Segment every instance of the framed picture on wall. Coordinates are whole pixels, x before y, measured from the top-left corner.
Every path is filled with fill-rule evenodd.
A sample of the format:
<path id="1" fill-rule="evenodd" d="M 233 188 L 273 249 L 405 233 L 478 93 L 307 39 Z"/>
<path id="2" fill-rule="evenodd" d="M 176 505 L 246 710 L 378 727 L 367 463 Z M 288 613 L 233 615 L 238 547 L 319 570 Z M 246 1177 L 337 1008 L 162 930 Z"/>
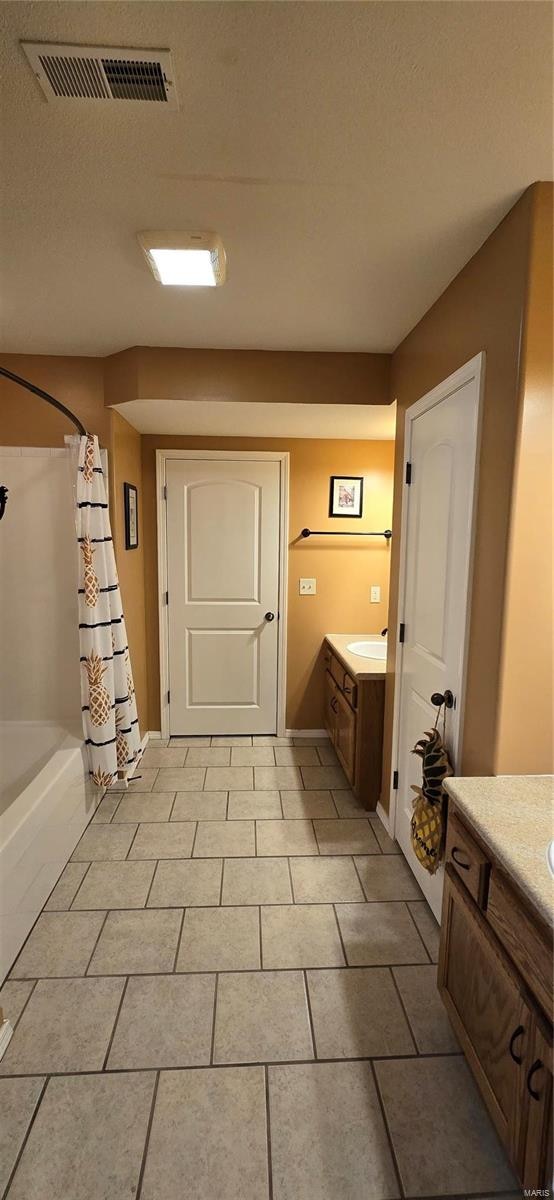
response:
<path id="1" fill-rule="evenodd" d="M 125 536 L 125 549 L 134 549 L 138 547 L 138 496 L 136 486 L 129 483 L 125 482 L 124 487 Z"/>
<path id="2" fill-rule="evenodd" d="M 330 485 L 329 517 L 340 517 L 361 518 L 363 509 L 363 477 L 330 476 Z"/>

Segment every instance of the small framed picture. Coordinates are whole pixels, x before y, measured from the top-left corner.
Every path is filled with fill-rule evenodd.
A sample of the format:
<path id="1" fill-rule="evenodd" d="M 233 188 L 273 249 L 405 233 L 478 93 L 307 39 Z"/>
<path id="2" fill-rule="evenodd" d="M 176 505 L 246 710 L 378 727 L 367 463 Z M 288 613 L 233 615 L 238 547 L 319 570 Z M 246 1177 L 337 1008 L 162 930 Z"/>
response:
<path id="1" fill-rule="evenodd" d="M 363 477 L 330 476 L 330 490 L 329 517 L 340 517 L 361 518 L 363 508 Z"/>
<path id="2" fill-rule="evenodd" d="M 125 534 L 125 549 L 134 549 L 138 547 L 138 499 L 136 486 L 125 482 L 124 487 Z"/>

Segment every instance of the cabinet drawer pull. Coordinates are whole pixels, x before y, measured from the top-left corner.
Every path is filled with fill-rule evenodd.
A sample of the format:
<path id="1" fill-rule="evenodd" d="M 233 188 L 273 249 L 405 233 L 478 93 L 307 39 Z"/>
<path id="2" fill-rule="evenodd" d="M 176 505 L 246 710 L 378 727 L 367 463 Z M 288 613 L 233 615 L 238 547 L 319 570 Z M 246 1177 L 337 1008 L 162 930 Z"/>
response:
<path id="1" fill-rule="evenodd" d="M 525 1031 L 524 1026 L 520 1024 L 513 1032 L 509 1044 L 509 1052 L 512 1059 L 517 1065 L 521 1065 L 523 1060 L 521 1056 L 517 1055 L 514 1050 L 514 1043 Z"/>
<path id="2" fill-rule="evenodd" d="M 470 864 L 467 863 L 460 860 L 457 856 L 460 852 L 459 847 L 454 846 L 451 851 L 451 855 L 452 859 L 456 865 L 465 870 L 470 870 Z"/>
<path id="3" fill-rule="evenodd" d="M 338 711 L 337 710 L 337 701 L 336 697 L 332 697 L 331 702 L 331 707 L 334 712 Z"/>
<path id="4" fill-rule="evenodd" d="M 532 1098 L 537 1101 L 540 1100 L 540 1093 L 534 1090 L 531 1086 L 531 1081 L 535 1073 L 543 1067 L 544 1065 L 541 1059 L 537 1059 L 530 1068 L 527 1077 L 527 1089 Z"/>
<path id="5" fill-rule="evenodd" d="M 352 692 L 352 688 L 351 688 L 345 683 L 343 689 L 345 693 L 349 694 Z"/>

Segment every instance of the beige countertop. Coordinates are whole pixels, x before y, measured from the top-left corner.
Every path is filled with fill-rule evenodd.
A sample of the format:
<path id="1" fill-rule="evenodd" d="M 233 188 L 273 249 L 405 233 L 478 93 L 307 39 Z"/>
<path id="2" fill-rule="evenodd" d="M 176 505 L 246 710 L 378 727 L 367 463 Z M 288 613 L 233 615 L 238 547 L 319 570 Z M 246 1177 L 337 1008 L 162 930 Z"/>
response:
<path id="1" fill-rule="evenodd" d="M 479 778 L 451 778 L 445 781 L 445 788 L 454 801 L 459 812 L 466 817 L 494 858 L 550 926 L 554 925 L 554 882 L 547 863 L 547 848 L 554 835 L 554 776 L 498 776 Z"/>
<path id="2" fill-rule="evenodd" d="M 376 633 L 334 634 L 325 634 L 325 640 L 350 674 L 361 681 L 384 679 L 386 672 L 386 661 L 372 660 L 353 653 L 346 648 L 350 642 L 373 640 L 381 640 L 380 632 Z"/>

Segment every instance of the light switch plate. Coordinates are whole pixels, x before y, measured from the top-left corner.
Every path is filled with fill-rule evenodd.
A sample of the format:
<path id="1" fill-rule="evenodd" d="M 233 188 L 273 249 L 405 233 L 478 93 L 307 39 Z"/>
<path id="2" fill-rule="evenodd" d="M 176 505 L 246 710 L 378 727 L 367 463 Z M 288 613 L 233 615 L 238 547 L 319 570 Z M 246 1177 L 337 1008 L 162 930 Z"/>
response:
<path id="1" fill-rule="evenodd" d="M 299 591 L 300 595 L 316 595 L 316 578 L 299 578 Z"/>
<path id="2" fill-rule="evenodd" d="M 381 588 L 377 585 L 372 585 L 370 591 L 370 603 L 379 603 L 381 600 Z"/>

